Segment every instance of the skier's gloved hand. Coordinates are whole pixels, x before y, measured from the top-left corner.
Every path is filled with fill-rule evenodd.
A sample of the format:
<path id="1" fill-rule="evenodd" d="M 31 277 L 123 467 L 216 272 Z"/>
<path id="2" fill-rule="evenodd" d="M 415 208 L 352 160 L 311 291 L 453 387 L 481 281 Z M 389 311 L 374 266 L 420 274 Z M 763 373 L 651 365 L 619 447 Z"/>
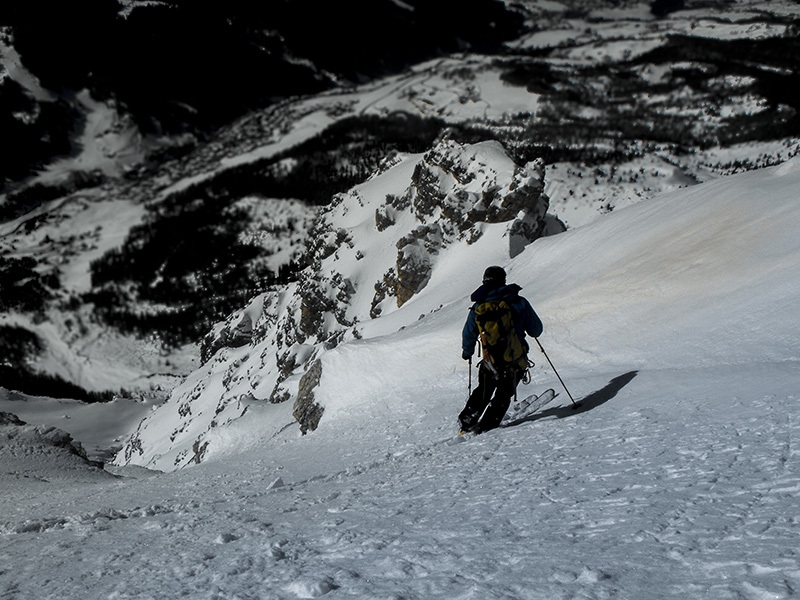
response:
<path id="1" fill-rule="evenodd" d="M 462 351 L 462 357 L 465 360 L 469 360 L 472 356 L 472 352 Z"/>

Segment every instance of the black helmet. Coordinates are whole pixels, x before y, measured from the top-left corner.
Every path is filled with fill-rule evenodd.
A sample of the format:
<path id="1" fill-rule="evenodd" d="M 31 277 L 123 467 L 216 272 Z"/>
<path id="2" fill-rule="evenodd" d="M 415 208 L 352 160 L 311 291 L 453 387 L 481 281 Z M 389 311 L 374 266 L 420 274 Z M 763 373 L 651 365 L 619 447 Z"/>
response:
<path id="1" fill-rule="evenodd" d="M 506 272 L 502 267 L 496 266 L 490 266 L 485 271 L 483 277 L 483 284 L 495 288 L 505 285 L 506 281 Z"/>

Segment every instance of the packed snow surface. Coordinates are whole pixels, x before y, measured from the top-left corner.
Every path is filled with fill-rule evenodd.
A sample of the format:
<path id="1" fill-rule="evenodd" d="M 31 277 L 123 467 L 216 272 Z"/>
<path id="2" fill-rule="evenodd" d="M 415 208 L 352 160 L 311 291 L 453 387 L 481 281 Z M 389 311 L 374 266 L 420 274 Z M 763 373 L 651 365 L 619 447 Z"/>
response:
<path id="1" fill-rule="evenodd" d="M 3 600 L 164 598 L 253 599 L 335 598 L 582 599 L 625 598 L 777 599 L 794 597 L 800 587 L 800 475 L 796 435 L 800 373 L 800 203 L 800 161 L 679 190 L 615 212 L 586 226 L 533 243 L 514 259 L 466 252 L 437 269 L 420 302 L 430 306 L 436 296 L 443 308 L 397 331 L 346 343 L 325 354 L 317 398 L 326 408 L 319 429 L 301 437 L 289 405 L 251 404 L 249 417 L 217 431 L 217 450 L 201 464 L 167 474 L 122 467 L 113 474 L 57 456 L 28 426 L 0 425 L 0 596 Z M 467 397 L 468 371 L 460 356 L 460 331 L 471 292 L 486 265 L 502 263 L 543 318 L 545 331 L 540 341 L 579 405 L 576 409 L 534 343 L 534 383 L 520 389 L 521 395 L 555 388 L 560 395 L 531 422 L 469 438 L 455 436 L 455 417 Z"/>

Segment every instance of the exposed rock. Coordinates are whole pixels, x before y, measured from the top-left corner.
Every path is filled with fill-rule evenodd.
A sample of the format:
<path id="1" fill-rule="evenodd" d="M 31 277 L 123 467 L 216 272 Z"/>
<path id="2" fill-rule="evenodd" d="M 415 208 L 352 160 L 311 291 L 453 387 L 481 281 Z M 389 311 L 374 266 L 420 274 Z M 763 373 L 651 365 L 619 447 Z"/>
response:
<path id="1" fill-rule="evenodd" d="M 4 412 L 0 412 L 0 425 L 12 425 L 21 426 L 27 424 L 19 419 L 17 415 L 10 413 Z"/>
<path id="2" fill-rule="evenodd" d="M 261 321 L 266 313 L 264 304 L 267 300 L 267 295 L 255 299 L 245 308 L 230 315 L 224 322 L 213 329 L 204 337 L 201 343 L 201 363 L 204 364 L 219 351 L 224 348 L 238 348 L 252 343 L 255 336 L 263 331 L 264 323 L 259 323 L 260 327 L 257 327 L 256 322 Z"/>
<path id="3" fill-rule="evenodd" d="M 29 425 L 12 413 L 0 412 L 0 452 L 3 456 L 4 465 L 9 467 L 9 472 L 4 474 L 19 477 L 29 477 L 46 481 L 53 475 L 60 476 L 57 472 L 61 470 L 73 470 L 102 471 L 103 463 L 89 459 L 81 443 L 73 438 L 71 434 L 59 428 L 46 425 Z M 40 459 L 47 456 L 46 460 Z"/>
<path id="4" fill-rule="evenodd" d="M 226 326 L 218 333 L 211 332 L 205 336 L 201 344 L 201 363 L 204 363 L 220 349 L 226 347 L 234 348 L 241 347 L 248 344 L 252 341 L 253 331 L 253 323 L 251 317 L 245 313 L 238 320 L 238 322 L 230 323 L 226 322 Z"/>
<path id="5" fill-rule="evenodd" d="M 384 274 L 383 278 L 374 284 L 375 293 L 372 300 L 369 315 L 372 320 L 381 316 L 382 310 L 379 305 L 389 296 L 395 296 L 398 283 L 398 279 L 394 267 Z"/>
<path id="6" fill-rule="evenodd" d="M 198 464 L 201 462 L 209 446 L 208 442 L 200 442 L 198 439 L 193 446 L 193 451 L 194 453 L 191 459 L 193 463 Z"/>
<path id="7" fill-rule="evenodd" d="M 396 223 L 396 216 L 395 211 L 391 210 L 388 206 L 381 206 L 376 209 L 375 216 L 376 227 L 378 231 L 382 232 Z"/>
<path id="8" fill-rule="evenodd" d="M 324 411 L 324 408 L 319 403 L 315 402 L 315 397 L 314 390 L 319 384 L 322 372 L 322 366 L 321 362 L 318 358 L 311 365 L 300 381 L 297 397 L 293 408 L 293 415 L 300 425 L 301 431 L 304 435 L 309 431 L 314 431 L 317 427 Z"/>
<path id="9" fill-rule="evenodd" d="M 397 277 L 394 293 L 397 299 L 397 306 L 400 307 L 428 283 L 432 269 L 431 255 L 438 253 L 438 247 L 441 243 L 439 228 L 435 226 L 423 226 L 415 230 L 410 234 L 398 241 L 397 246 L 399 250 L 396 263 Z"/>

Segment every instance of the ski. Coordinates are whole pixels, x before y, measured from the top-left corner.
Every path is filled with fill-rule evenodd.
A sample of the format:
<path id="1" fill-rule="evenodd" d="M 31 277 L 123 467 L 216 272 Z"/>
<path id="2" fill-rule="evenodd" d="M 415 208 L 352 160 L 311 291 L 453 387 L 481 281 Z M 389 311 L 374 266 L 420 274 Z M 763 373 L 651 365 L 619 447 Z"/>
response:
<path id="1" fill-rule="evenodd" d="M 553 389 L 548 389 L 540 395 L 533 394 L 516 403 L 512 406 L 504 417 L 499 427 L 511 427 L 522 423 L 532 418 L 539 410 L 552 401 L 557 395 Z M 464 441 L 464 438 L 476 435 L 472 432 L 459 430 L 456 438 L 453 443 Z"/>
<path id="2" fill-rule="evenodd" d="M 512 404 L 504 417 L 503 421 L 507 421 L 519 415 L 525 414 L 531 405 L 532 404 L 538 401 L 539 395 L 535 394 L 532 394 Z"/>
<path id="3" fill-rule="evenodd" d="M 507 427 L 519 424 L 529 419 L 542 408 L 553 400 L 557 395 L 552 388 L 547 390 L 540 395 L 533 395 L 529 396 L 515 404 L 507 413 L 499 427 Z"/>

